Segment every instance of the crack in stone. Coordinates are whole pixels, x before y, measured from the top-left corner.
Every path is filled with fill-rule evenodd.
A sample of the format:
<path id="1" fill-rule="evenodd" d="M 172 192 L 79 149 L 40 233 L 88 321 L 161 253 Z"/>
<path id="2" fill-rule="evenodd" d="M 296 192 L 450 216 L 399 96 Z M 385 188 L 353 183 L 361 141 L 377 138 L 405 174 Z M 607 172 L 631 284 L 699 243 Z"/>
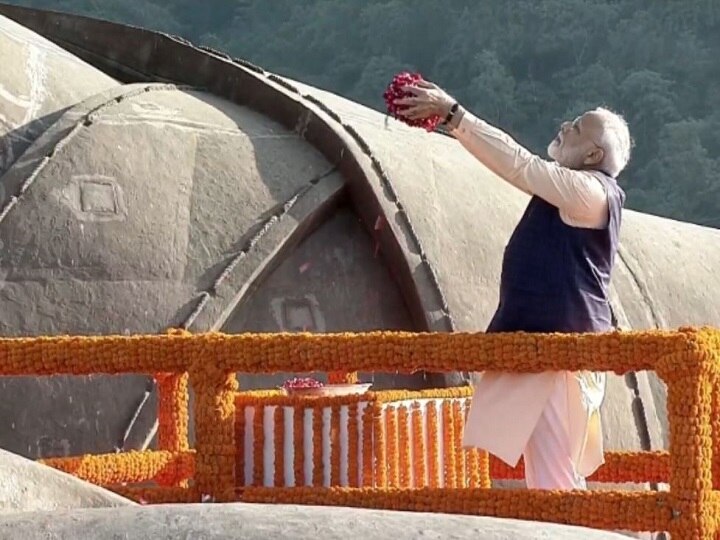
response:
<path id="1" fill-rule="evenodd" d="M 617 255 L 619 260 L 627 270 L 642 298 L 645 305 L 651 316 L 653 324 L 657 328 L 663 328 L 662 319 L 657 312 L 651 297 L 637 273 L 628 262 L 623 249 L 619 247 Z"/>

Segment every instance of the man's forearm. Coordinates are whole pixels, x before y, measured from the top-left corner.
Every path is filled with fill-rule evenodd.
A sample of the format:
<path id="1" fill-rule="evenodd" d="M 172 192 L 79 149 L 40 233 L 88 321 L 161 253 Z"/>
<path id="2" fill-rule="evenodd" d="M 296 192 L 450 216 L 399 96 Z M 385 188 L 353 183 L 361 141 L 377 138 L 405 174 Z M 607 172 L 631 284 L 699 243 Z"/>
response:
<path id="1" fill-rule="evenodd" d="M 471 154 L 497 175 L 529 195 L 537 195 L 580 223 L 596 224 L 598 219 L 602 220 L 607 202 L 604 188 L 592 174 L 586 171 L 572 170 L 544 160 L 519 144 L 509 135 L 464 110 L 458 110 L 458 118 L 453 129 L 451 121 L 451 133 Z"/>
<path id="2" fill-rule="evenodd" d="M 522 191 L 531 195 L 531 191 L 524 176 L 518 173 L 522 170 L 523 162 L 532 157 L 531 153 L 516 142 L 507 134 L 476 117 L 464 109 L 460 107 L 448 126 L 452 135 L 475 157 L 496 174 Z"/>

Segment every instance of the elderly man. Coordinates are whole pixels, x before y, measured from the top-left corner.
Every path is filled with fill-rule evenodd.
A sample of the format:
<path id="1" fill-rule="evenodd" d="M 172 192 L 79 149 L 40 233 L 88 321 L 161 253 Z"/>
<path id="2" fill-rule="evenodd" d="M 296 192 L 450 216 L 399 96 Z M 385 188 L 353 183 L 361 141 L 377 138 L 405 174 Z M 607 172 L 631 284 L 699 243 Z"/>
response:
<path id="1" fill-rule="evenodd" d="M 615 179 L 629 161 L 631 138 L 624 119 L 601 107 L 563 124 L 547 150 L 552 161 L 546 161 L 519 145 L 507 134 L 469 113 L 434 83 L 422 82 L 404 89 L 412 95 L 395 102 L 406 107 L 400 114 L 414 120 L 439 115 L 453 136 L 489 170 L 532 197 L 508 243 L 503 257 L 499 304 L 487 332 L 603 332 L 613 327 L 608 295 L 610 276 L 619 242 L 621 215 L 625 196 Z M 559 372 L 524 374 L 485 372 L 477 381 L 464 436 L 464 445 L 483 448 L 514 467 L 524 455 L 527 487 L 539 489 L 586 489 L 585 479 L 604 462 L 599 408 L 605 393 L 605 378 L 603 374 Z"/>

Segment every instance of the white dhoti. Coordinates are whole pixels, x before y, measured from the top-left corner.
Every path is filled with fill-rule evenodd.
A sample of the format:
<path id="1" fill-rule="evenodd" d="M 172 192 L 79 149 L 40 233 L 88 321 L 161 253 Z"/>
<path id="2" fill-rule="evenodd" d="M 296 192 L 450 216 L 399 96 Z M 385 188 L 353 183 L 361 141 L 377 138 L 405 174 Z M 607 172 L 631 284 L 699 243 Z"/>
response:
<path id="1" fill-rule="evenodd" d="M 483 373 L 476 385 L 464 433 L 464 446 L 482 448 L 511 466 L 516 466 L 522 454 L 525 461 L 527 484 L 529 488 L 548 489 L 584 489 L 586 477 L 593 473 L 604 461 L 600 409 L 605 391 L 606 375 L 595 373 L 548 372 L 537 374 Z"/>

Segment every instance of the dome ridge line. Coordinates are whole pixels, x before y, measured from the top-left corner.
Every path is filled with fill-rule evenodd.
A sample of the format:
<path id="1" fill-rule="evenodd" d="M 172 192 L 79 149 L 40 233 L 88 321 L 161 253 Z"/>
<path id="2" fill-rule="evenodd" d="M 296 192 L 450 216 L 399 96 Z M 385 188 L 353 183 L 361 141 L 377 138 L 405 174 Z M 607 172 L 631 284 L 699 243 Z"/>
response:
<path id="1" fill-rule="evenodd" d="M 124 93 L 117 95 L 94 107 L 79 118 L 69 132 L 57 141 L 23 181 L 16 193 L 9 198 L 0 209 L 0 227 L 13 208 L 18 204 L 21 198 L 32 186 L 35 180 L 49 164 L 53 158 L 83 130 L 93 124 L 98 113 L 134 97 L 153 91 L 184 90 L 195 89 L 189 86 L 160 83 L 143 84 L 140 88 L 131 87 Z M 32 152 L 38 144 L 42 144 L 42 138 L 38 138 L 19 158 L 19 162 L 24 155 Z M 62 115 L 46 132 L 51 130 L 53 126 L 59 125 L 66 116 L 74 111 L 72 107 Z M 12 166 L 3 176 L 7 175 L 13 168 Z"/>
<path id="2" fill-rule="evenodd" d="M 326 170 L 312 178 L 297 190 L 284 202 L 278 205 L 276 210 L 262 222 L 261 227 L 256 231 L 239 252 L 234 255 L 215 279 L 209 288 L 198 293 L 200 298 L 195 308 L 181 323 L 181 328 L 188 330 L 202 313 L 211 301 L 217 294 L 220 287 L 229 277 L 236 268 L 268 233 L 271 229 L 283 219 L 295 205 L 323 180 L 338 170 L 338 165 L 334 164 Z M 240 303 L 244 295 L 234 298 L 233 304 Z M 229 311 L 233 306 L 228 306 L 224 311 Z"/>

